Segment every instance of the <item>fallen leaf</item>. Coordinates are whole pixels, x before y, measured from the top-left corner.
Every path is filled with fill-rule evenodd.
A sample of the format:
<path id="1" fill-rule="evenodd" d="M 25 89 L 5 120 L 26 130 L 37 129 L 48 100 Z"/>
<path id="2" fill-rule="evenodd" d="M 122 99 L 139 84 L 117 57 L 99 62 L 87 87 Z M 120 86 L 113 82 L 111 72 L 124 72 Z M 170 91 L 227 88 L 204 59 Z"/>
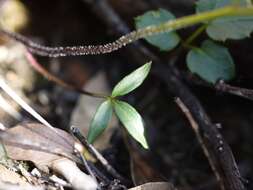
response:
<path id="1" fill-rule="evenodd" d="M 11 159 L 18 160 L 28 160 L 33 162 L 41 169 L 46 167 L 50 167 L 52 161 L 63 157 L 64 156 L 74 160 L 78 160 L 74 155 L 74 145 L 75 141 L 73 137 L 69 134 L 62 130 L 58 129 L 53 130 L 41 124 L 28 123 L 26 124 L 18 125 L 3 132 L 2 133 L 1 137 L 5 146 L 8 155 Z"/>
<path id="2" fill-rule="evenodd" d="M 48 171 L 48 168 L 50 168 L 63 176 L 70 182 L 74 189 L 81 190 L 94 190 L 97 188 L 97 184 L 92 177 L 84 173 L 79 169 L 74 161 L 80 162 L 79 158 L 75 155 L 74 148 L 77 143 L 81 146 L 71 135 L 61 129 L 57 129 L 53 130 L 41 124 L 33 123 L 18 125 L 5 131 L 0 132 L 0 138 L 5 146 L 7 154 L 11 159 L 20 160 L 32 161 L 38 168 L 44 171 Z"/>

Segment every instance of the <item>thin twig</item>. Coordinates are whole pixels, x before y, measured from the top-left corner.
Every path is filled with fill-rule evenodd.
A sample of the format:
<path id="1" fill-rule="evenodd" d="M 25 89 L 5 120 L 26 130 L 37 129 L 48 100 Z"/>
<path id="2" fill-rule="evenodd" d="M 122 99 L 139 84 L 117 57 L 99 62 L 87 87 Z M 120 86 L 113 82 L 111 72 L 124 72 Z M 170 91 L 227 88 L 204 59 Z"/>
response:
<path id="1" fill-rule="evenodd" d="M 99 180 L 105 184 L 109 184 L 111 181 L 108 177 L 103 174 L 101 170 L 94 165 L 94 163 L 90 162 L 88 162 L 90 168 Z"/>
<path id="2" fill-rule="evenodd" d="M 81 133 L 77 127 L 71 126 L 71 131 L 72 133 L 84 146 L 95 159 L 99 161 L 108 172 L 114 177 L 120 180 L 124 183 L 125 182 L 127 182 L 127 180 L 120 175 L 109 163 L 92 145 L 88 143 L 88 142 L 84 136 Z"/>
<path id="3" fill-rule="evenodd" d="M 65 139 L 65 137 L 60 134 L 56 129 L 55 127 L 54 127 L 47 121 L 37 112 L 27 103 L 13 90 L 6 84 L 3 78 L 0 78 L 0 88 L 7 94 L 18 104 L 26 111 L 30 114 L 37 120 L 41 123 L 44 124 L 45 127 L 47 127 L 60 137 L 63 139 Z M 69 143 L 68 141 L 65 142 Z M 7 139 L 6 140 L 7 142 Z"/>
<path id="4" fill-rule="evenodd" d="M 29 105 L 16 93 L 7 85 L 3 78 L 0 78 L 0 88 L 1 88 L 17 103 L 25 110 L 29 113 L 36 119 L 43 124 L 51 129 L 57 133 L 57 132 L 53 126 L 47 121 L 38 113 Z"/>
<path id="5" fill-rule="evenodd" d="M 90 174 L 97 184 L 98 184 L 96 177 L 93 172 L 89 166 L 87 161 L 84 157 L 82 153 L 79 154 L 79 155 L 85 167 L 89 174 Z"/>
<path id="6" fill-rule="evenodd" d="M 223 80 L 219 80 L 215 85 L 212 85 L 197 77 L 191 75 L 187 73 L 184 73 L 184 77 L 183 75 L 184 80 L 191 84 L 198 86 L 205 87 L 216 90 L 219 92 L 226 93 L 241 97 L 249 100 L 253 100 L 253 89 L 251 89 L 243 88 L 231 85 L 227 83 Z"/>
<path id="7" fill-rule="evenodd" d="M 232 152 L 229 146 L 223 138 L 217 128 L 215 124 L 213 124 L 203 108 L 199 101 L 189 90 L 177 77 L 179 71 L 173 71 L 173 68 L 169 69 L 164 68 L 159 70 L 159 75 L 157 75 L 160 79 L 166 81 L 169 91 L 173 93 L 176 97 L 180 97 L 182 101 L 187 107 L 192 115 L 194 119 L 198 124 L 200 130 L 199 130 L 206 144 L 209 149 L 210 154 L 215 160 L 217 170 L 222 177 L 223 182 L 226 190 L 245 190 L 245 189 L 240 172 L 236 163 Z"/>
<path id="8" fill-rule="evenodd" d="M 215 89 L 222 92 L 229 93 L 235 95 L 251 100 L 253 100 L 253 90 L 244 88 L 237 87 L 227 84 L 222 80 L 218 81 L 215 85 Z"/>
<path id="9" fill-rule="evenodd" d="M 194 130 L 196 136 L 202 148 L 204 153 L 206 156 L 213 171 L 220 184 L 221 189 L 224 190 L 225 190 L 224 184 L 222 182 L 222 177 L 217 170 L 214 161 L 211 156 L 207 147 L 205 144 L 203 139 L 200 133 L 199 125 L 197 123 L 194 119 L 191 113 L 184 103 L 182 102 L 180 98 L 176 98 L 175 101 L 179 107 L 185 115 L 189 121 L 193 130 Z"/>

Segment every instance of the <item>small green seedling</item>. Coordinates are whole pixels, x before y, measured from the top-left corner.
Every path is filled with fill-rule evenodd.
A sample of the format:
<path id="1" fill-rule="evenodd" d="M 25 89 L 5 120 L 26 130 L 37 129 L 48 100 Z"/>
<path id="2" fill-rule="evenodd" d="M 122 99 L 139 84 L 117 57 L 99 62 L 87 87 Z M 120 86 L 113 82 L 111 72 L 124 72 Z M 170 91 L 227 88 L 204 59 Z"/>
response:
<path id="1" fill-rule="evenodd" d="M 210 84 L 214 84 L 220 79 L 228 81 L 235 77 L 235 67 L 234 62 L 227 48 L 213 40 L 221 42 L 231 39 L 234 40 L 242 39 L 250 35 L 253 30 L 253 18 L 252 14 L 239 16 L 220 16 L 215 19 L 209 20 L 212 16 L 210 11 L 216 10 L 225 11 L 221 8 L 237 6 L 239 8 L 248 8 L 252 7 L 252 2 L 248 0 L 200 0 L 196 2 L 196 14 L 194 18 L 187 17 L 180 19 L 176 19 L 173 14 L 166 10 L 162 9 L 155 11 L 149 11 L 135 18 L 135 24 L 137 32 L 119 39 L 117 44 L 129 42 L 139 38 L 144 38 L 147 42 L 163 51 L 169 51 L 173 49 L 181 43 L 182 47 L 189 49 L 186 59 L 186 63 L 189 70 Z M 100 105 L 92 121 L 88 136 L 88 141 L 92 143 L 104 130 L 107 127 L 113 112 L 114 111 L 131 136 L 139 142 L 144 148 L 148 148 L 147 142 L 144 135 L 144 129 L 141 117 L 133 107 L 127 103 L 116 99 L 119 97 L 127 94 L 132 91 L 140 85 L 146 77 L 150 69 L 151 64 L 147 63 L 120 81 L 113 89 L 111 96 L 107 97 L 107 100 Z M 182 40 L 175 30 L 190 25 L 189 23 L 197 23 L 197 19 L 201 20 L 201 25 L 188 39 Z M 203 31 L 205 31 L 210 39 L 203 41 L 199 47 L 191 44 Z"/>
<path id="2" fill-rule="evenodd" d="M 113 42 L 102 45 L 72 46 L 73 47 L 51 47 L 45 46 L 35 43 L 20 35 L 1 29 L 0 32 L 24 44 L 29 50 L 38 55 L 52 57 L 58 57 L 84 55 L 93 55 L 110 53 L 140 39 L 144 39 L 153 46 L 157 47 L 162 51 L 170 51 L 176 48 L 180 43 L 180 46 L 189 50 L 186 57 L 186 63 L 189 70 L 204 80 L 212 85 L 216 84 L 220 79 L 227 81 L 232 80 L 236 74 L 234 62 L 231 55 L 226 47 L 222 43 L 227 40 L 237 40 L 247 38 L 253 31 L 253 5 L 251 0 L 198 0 L 196 3 L 196 14 L 176 18 L 172 13 L 163 9 L 155 11 L 149 11 L 140 16 L 135 19 L 136 30 L 125 35 Z M 144 129 L 141 117 L 135 109 L 125 102 L 118 100 L 118 97 L 125 95 L 132 91 L 140 85 L 146 77 L 151 67 L 151 63 L 147 63 L 126 77 L 115 86 L 111 95 L 107 96 L 78 89 L 77 90 L 83 94 L 106 99 L 99 107 L 92 121 L 89 132 L 88 137 L 89 142 L 93 142 L 104 130 L 108 125 L 114 110 L 119 119 L 133 138 L 140 142 L 144 148 L 148 148 L 147 142 L 144 135 Z M 55 82 L 71 89 L 77 89 L 72 86 L 63 82 L 40 67 L 27 52 L 27 58 L 33 67 L 40 72 Z M 183 29 L 197 24 L 201 25 L 185 41 L 177 34 L 176 30 Z M 206 39 L 199 45 L 194 43 L 194 40 L 205 31 L 210 39 Z"/>
<path id="3" fill-rule="evenodd" d="M 147 150 L 148 146 L 145 136 L 145 132 L 143 123 L 142 119 L 140 115 L 136 110 L 136 109 L 127 103 L 118 99 L 118 97 L 125 95 L 129 93 L 134 90 L 142 84 L 144 80 L 147 76 L 150 70 L 151 66 L 151 62 L 149 62 L 134 71 L 122 79 L 113 89 L 111 95 L 107 97 L 105 101 L 99 106 L 91 123 L 88 135 L 88 142 L 93 143 L 97 137 L 99 137 L 109 124 L 111 118 L 114 110 L 116 115 L 119 119 L 123 125 L 132 137 L 136 140 Z"/>

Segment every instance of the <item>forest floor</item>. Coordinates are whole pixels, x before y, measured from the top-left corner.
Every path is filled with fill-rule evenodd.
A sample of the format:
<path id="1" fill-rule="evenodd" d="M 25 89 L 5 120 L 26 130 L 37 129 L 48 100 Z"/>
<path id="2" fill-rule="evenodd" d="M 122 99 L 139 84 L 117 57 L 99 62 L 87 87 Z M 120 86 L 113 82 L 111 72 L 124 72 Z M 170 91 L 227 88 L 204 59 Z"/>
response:
<path id="1" fill-rule="evenodd" d="M 241 97 L 222 92 L 201 81 L 187 70 L 185 62 L 186 52 L 160 52 L 142 40 L 110 54 L 103 55 L 54 58 L 35 56 L 38 62 L 56 76 L 78 88 L 88 89 L 92 91 L 109 93 L 114 85 L 123 77 L 141 65 L 151 60 L 153 61 L 151 72 L 144 84 L 134 92 L 128 95 L 124 99 L 135 107 L 145 120 L 146 135 L 151 149 L 145 150 L 126 133 L 119 122 L 114 117 L 105 133 L 94 145 L 118 173 L 123 177 L 124 181 L 118 181 L 104 169 L 101 164 L 88 160 L 108 181 L 100 181 L 104 189 L 130 188 L 150 182 L 167 182 L 165 189 L 170 189 L 168 183 L 181 190 L 207 190 L 220 189 L 222 183 L 229 183 L 233 179 L 239 178 L 248 189 L 253 189 L 252 181 L 253 177 L 253 120 L 252 101 Z M 102 44 L 112 41 L 134 29 L 134 18 L 148 10 L 162 8 L 170 10 L 178 17 L 194 13 L 194 1 L 180 0 L 176 1 L 150 0 L 125 0 L 91 1 L 87 0 L 65 1 L 60 0 L 50 1 L 37 0 L 33 1 L 24 0 L 20 2 L 25 9 L 27 22 L 15 32 L 20 33 L 41 44 L 55 46 Z M 24 47 L 17 42 L 1 36 L 0 52 L 1 74 L 17 93 L 21 93 L 23 98 L 52 125 L 69 132 L 71 126 L 77 126 L 86 137 L 90 121 L 101 100 L 83 95 L 75 91 L 67 89 L 47 79 L 34 70 L 24 59 Z M 253 76 L 249 70 L 253 70 L 252 37 L 245 40 L 225 42 L 235 60 L 237 72 L 236 77 L 231 83 L 235 86 L 253 88 L 251 81 Z M 4 110 L 0 110 L 0 118 L 3 125 L 9 127 L 28 121 L 35 121 L 31 115 L 18 107 L 15 102 L 11 101 L 12 108 L 19 109 L 18 113 L 12 110 L 12 116 Z M 37 182 L 49 189 L 61 189 L 50 178 L 52 170 L 49 175 L 44 173 L 39 182 L 25 179 L 35 186 Z M 194 27 L 179 32 L 186 39 Z M 224 152 L 217 147 L 215 143 L 221 139 L 224 144 Z M 29 173 L 34 169 L 34 165 L 25 163 L 25 170 Z M 236 176 L 236 168 L 229 168 L 237 165 L 241 176 Z M 193 118 L 190 122 L 185 109 L 189 111 Z M 16 20 L 24 13 L 12 12 L 17 15 Z M 19 167 L 17 175 L 23 176 Z M 150 189 L 162 189 L 162 187 L 155 186 Z M 206 38 L 204 33 L 198 40 Z M 3 91 L 1 97 L 8 98 Z M 10 2 L 6 0 L 0 8 L 4 9 L 4 3 Z M 209 156 L 202 150 L 206 148 Z M 0 175 L 0 181 L 6 179 Z M 234 155 L 236 163 L 232 164 Z M 6 170 L 1 168 L 4 164 L 0 166 L 0 171 Z M 220 183 L 216 180 L 220 175 Z M 212 167 L 216 168 L 216 173 Z"/>

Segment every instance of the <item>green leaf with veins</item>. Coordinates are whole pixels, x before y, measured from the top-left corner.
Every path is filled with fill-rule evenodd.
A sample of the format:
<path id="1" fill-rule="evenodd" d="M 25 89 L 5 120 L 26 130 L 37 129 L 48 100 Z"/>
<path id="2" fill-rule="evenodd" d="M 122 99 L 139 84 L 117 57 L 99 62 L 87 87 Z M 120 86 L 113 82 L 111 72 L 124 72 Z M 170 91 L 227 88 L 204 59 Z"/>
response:
<path id="1" fill-rule="evenodd" d="M 142 15 L 135 18 L 135 21 L 136 29 L 140 29 L 151 25 L 155 25 L 160 24 L 167 21 L 175 19 L 174 15 L 168 11 L 163 9 L 159 9 L 156 11 L 149 11 Z M 167 51 L 172 49 L 176 47 L 180 41 L 180 37 L 178 36 L 176 32 L 172 31 L 144 38 L 149 42 L 149 43 L 157 47 L 162 51 Z"/>
<path id="2" fill-rule="evenodd" d="M 127 130 L 132 137 L 136 140 L 146 149 L 148 148 L 148 145 L 144 134 L 145 132 L 144 127 L 141 116 L 139 114 L 132 106 L 125 102 L 117 100 L 114 100 L 113 103 L 115 112 L 119 119 L 123 125 Z"/>
<path id="3" fill-rule="evenodd" d="M 127 94 L 132 91 L 138 87 L 142 84 L 144 80 L 147 76 L 150 70 L 151 66 L 151 62 L 149 62 L 137 69 L 122 79 L 114 88 L 112 92 L 112 97 L 122 96 L 123 95 Z"/>
<path id="4" fill-rule="evenodd" d="M 189 69 L 192 73 L 195 73 L 203 79 L 207 81 L 214 84 L 215 83 L 220 79 L 227 80 L 231 80 L 235 75 L 235 66 L 232 58 L 228 50 L 224 47 L 213 42 L 209 40 L 207 40 L 202 43 L 201 48 L 196 48 L 191 50 L 187 55 L 187 65 Z"/>
<path id="5" fill-rule="evenodd" d="M 107 127 L 112 115 L 112 105 L 110 100 L 106 100 L 108 101 L 103 102 L 98 108 L 91 123 L 88 134 L 88 136 L 87 138 L 89 143 L 93 143 L 98 136 L 100 136 L 105 129 Z"/>

